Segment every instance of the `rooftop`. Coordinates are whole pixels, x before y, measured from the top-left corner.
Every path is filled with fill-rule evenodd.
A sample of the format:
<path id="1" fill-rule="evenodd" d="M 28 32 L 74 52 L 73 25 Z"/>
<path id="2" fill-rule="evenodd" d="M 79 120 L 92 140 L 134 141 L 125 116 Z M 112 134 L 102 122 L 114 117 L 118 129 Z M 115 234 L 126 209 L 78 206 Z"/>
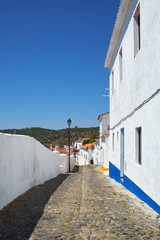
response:
<path id="1" fill-rule="evenodd" d="M 121 0 L 121 1 L 115 24 L 111 39 L 105 62 L 105 67 L 110 68 L 112 63 L 112 62 L 116 49 L 121 33 L 126 17 L 132 0 Z"/>
<path id="2" fill-rule="evenodd" d="M 101 116 L 106 115 L 110 114 L 108 113 L 110 112 L 105 112 L 107 113 L 100 114 L 97 119 L 98 120 L 99 120 Z"/>
<path id="3" fill-rule="evenodd" d="M 95 145 L 95 141 L 94 143 L 86 144 L 81 146 L 82 149 L 86 149 L 91 148 Z"/>

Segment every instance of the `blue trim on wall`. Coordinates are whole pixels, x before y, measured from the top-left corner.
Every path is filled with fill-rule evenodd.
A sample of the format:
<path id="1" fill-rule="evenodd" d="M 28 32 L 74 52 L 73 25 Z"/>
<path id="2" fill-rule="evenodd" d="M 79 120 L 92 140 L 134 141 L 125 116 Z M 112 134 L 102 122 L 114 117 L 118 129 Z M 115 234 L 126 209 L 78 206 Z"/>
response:
<path id="1" fill-rule="evenodd" d="M 130 179 L 125 175 L 124 176 L 123 181 L 121 181 L 120 174 L 120 170 L 110 162 L 109 163 L 109 177 L 113 178 L 115 180 L 119 183 L 120 183 L 128 190 L 134 194 L 139 198 L 146 203 L 159 214 L 160 214 L 160 205 L 159 205 L 152 199 L 139 187 Z"/>
<path id="2" fill-rule="evenodd" d="M 120 172 L 121 171 L 110 162 L 109 163 L 109 177 L 114 179 L 118 182 L 121 183 Z"/>

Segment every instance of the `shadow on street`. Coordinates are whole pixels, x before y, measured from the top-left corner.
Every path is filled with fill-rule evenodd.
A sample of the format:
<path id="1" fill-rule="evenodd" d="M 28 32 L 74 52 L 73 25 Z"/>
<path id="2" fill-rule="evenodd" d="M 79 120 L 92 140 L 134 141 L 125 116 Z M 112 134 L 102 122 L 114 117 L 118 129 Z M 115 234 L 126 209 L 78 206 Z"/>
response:
<path id="1" fill-rule="evenodd" d="M 74 170 L 73 168 L 72 173 L 75 173 L 79 171 L 79 166 L 75 165 Z"/>
<path id="2" fill-rule="evenodd" d="M 38 185 L 33 187 L 21 196 L 17 198 L 6 207 L 0 211 L 0 240 L 6 240 L 11 239 L 16 240 L 20 239 L 27 240 L 31 235 L 38 221 L 41 217 L 43 213 L 44 208 L 50 197 L 62 183 L 70 174 L 61 174 L 57 176 L 57 177 L 45 182 L 44 184 Z M 71 172 L 75 173 L 79 170 L 79 166 L 75 166 L 74 170 Z"/>

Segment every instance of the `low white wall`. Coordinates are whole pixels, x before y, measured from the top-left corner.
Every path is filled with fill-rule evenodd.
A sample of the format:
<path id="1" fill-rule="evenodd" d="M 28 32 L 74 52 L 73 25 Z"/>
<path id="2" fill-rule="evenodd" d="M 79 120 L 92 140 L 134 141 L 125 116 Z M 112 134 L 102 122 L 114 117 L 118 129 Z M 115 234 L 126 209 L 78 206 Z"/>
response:
<path id="1" fill-rule="evenodd" d="M 0 210 L 14 199 L 35 185 L 41 184 L 50 179 L 56 177 L 60 173 L 67 173 L 68 157 L 64 153 L 62 157 L 58 152 L 53 152 L 46 148 L 39 142 L 33 138 L 28 136 L 17 135 L 13 135 L 0 133 Z M 71 157 L 71 170 L 74 166 L 73 156 Z M 60 167 L 62 161 L 64 166 L 64 172 Z"/>
<path id="2" fill-rule="evenodd" d="M 68 172 L 69 170 L 69 157 L 65 154 L 60 154 L 59 156 L 60 158 L 59 163 L 60 173 L 64 173 L 63 174 Z M 70 170 L 72 171 L 75 165 L 75 160 L 74 155 L 71 155 L 70 158 Z"/>
<path id="3" fill-rule="evenodd" d="M 89 165 L 90 164 L 90 160 L 93 160 L 94 162 L 94 151 L 90 149 L 86 150 L 80 149 L 79 154 L 79 165 L 81 166 L 85 165 Z"/>

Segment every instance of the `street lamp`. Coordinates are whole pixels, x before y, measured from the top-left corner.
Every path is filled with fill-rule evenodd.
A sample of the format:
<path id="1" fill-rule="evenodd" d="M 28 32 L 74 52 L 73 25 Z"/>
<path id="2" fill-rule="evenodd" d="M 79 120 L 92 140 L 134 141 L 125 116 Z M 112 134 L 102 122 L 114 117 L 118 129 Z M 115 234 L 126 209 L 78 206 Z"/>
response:
<path id="1" fill-rule="evenodd" d="M 67 122 L 68 124 L 68 126 L 69 130 L 68 128 L 69 141 L 69 173 L 70 171 L 70 128 L 71 122 L 72 122 L 70 118 L 69 118 Z"/>

